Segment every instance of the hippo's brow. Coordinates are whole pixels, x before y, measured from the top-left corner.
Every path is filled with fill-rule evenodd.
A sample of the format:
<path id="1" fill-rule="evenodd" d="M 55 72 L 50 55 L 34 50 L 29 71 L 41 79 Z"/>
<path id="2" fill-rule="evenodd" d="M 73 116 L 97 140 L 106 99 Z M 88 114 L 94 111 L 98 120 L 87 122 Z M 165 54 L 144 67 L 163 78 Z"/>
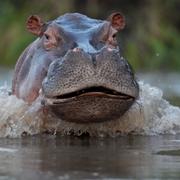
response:
<path id="1" fill-rule="evenodd" d="M 105 21 L 93 19 L 86 17 L 88 16 L 83 16 L 78 14 L 72 15 L 67 14 L 67 15 L 62 16 L 56 19 L 55 22 L 59 25 L 61 26 L 68 31 L 85 31 L 94 27 L 97 27 Z"/>

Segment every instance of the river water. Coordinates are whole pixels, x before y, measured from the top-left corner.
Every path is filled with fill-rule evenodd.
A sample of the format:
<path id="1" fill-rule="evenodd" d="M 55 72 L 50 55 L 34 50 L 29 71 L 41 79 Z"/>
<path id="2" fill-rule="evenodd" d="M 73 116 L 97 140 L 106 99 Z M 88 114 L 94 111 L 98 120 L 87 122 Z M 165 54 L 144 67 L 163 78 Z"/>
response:
<path id="1" fill-rule="evenodd" d="M 0 180 L 29 179 L 98 179 L 180 179 L 180 108 L 170 104 L 179 105 L 180 82 L 180 75 L 175 73 L 165 74 L 155 74 L 139 73 L 138 76 L 141 92 L 140 93 L 140 100 L 134 105 L 133 110 L 126 115 L 124 119 L 115 123 L 92 126 L 87 127 L 83 126 L 80 127 L 73 124 L 67 124 L 57 121 L 51 117 L 47 117 L 45 125 L 42 121 L 42 114 L 38 113 L 39 107 L 38 102 L 34 103 L 32 107 L 30 107 L 22 101 L 7 95 L 10 84 L 12 71 L 5 69 L 0 69 L 0 130 Z M 66 136 L 72 133 L 76 135 L 80 135 L 87 131 L 90 136 L 86 134 L 81 136 Z M 57 135 L 45 134 L 47 131 Z M 153 86 L 161 88 L 163 92 L 159 89 Z M 171 102 L 166 101 L 163 97 Z M 127 136 L 127 133 L 132 134 Z"/>

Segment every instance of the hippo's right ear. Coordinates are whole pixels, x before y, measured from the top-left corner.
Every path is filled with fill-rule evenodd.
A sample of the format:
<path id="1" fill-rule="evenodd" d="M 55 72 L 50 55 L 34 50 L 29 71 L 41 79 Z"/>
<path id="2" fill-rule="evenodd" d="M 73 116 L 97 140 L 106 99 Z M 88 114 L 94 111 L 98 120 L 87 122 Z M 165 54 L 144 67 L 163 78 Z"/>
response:
<path id="1" fill-rule="evenodd" d="M 33 15 L 31 16 L 27 19 L 26 26 L 28 30 L 28 31 L 37 36 L 42 36 L 44 31 L 45 31 L 45 24 L 40 17 L 36 15 Z"/>
<path id="2" fill-rule="evenodd" d="M 119 31 L 120 30 L 124 29 L 125 25 L 125 18 L 123 14 L 119 12 L 114 12 L 116 13 L 113 13 L 109 16 L 107 20 L 111 22 L 111 24 L 115 29 Z"/>

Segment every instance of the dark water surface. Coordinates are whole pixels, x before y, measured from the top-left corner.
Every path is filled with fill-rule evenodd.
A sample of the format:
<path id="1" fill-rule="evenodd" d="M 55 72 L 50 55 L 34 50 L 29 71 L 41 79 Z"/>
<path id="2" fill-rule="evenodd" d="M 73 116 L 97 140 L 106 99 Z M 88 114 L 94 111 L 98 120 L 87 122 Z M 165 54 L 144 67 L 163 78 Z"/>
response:
<path id="1" fill-rule="evenodd" d="M 26 137 L 16 139 L 0 139 L 0 179 L 40 179 L 44 180 L 61 179 L 144 179 L 148 178 L 155 179 L 180 179 L 180 154 L 174 155 L 164 153 L 162 154 L 157 152 L 167 151 L 166 152 L 180 149 L 180 135 L 173 136 L 164 135 L 166 136 L 153 136 L 149 137 L 137 136 L 128 136 L 113 138 L 106 138 L 80 137 L 82 138 L 74 137 L 65 137 L 45 135 L 40 136 Z"/>

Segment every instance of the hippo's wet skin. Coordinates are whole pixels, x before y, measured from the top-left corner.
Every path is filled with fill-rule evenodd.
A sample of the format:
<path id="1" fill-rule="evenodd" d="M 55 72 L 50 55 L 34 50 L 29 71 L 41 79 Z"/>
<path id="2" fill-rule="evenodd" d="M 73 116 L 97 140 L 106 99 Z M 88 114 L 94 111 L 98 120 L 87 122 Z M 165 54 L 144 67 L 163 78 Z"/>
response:
<path id="1" fill-rule="evenodd" d="M 45 23 L 37 16 L 31 16 L 27 22 L 27 29 L 39 37 L 34 42 L 27 47 L 20 57 L 16 65 L 12 88 L 13 94 L 31 104 L 36 98 L 40 96 L 42 100 L 42 105 L 45 106 L 58 117 L 63 120 L 81 123 L 89 122 L 98 122 L 117 119 L 125 113 L 131 106 L 138 96 L 139 91 L 137 82 L 135 80 L 131 68 L 125 59 L 121 57 L 116 39 L 116 33 L 125 27 L 125 18 L 119 13 L 114 13 L 105 21 L 88 18 L 89 17 L 76 13 L 63 15 L 52 21 Z"/>

